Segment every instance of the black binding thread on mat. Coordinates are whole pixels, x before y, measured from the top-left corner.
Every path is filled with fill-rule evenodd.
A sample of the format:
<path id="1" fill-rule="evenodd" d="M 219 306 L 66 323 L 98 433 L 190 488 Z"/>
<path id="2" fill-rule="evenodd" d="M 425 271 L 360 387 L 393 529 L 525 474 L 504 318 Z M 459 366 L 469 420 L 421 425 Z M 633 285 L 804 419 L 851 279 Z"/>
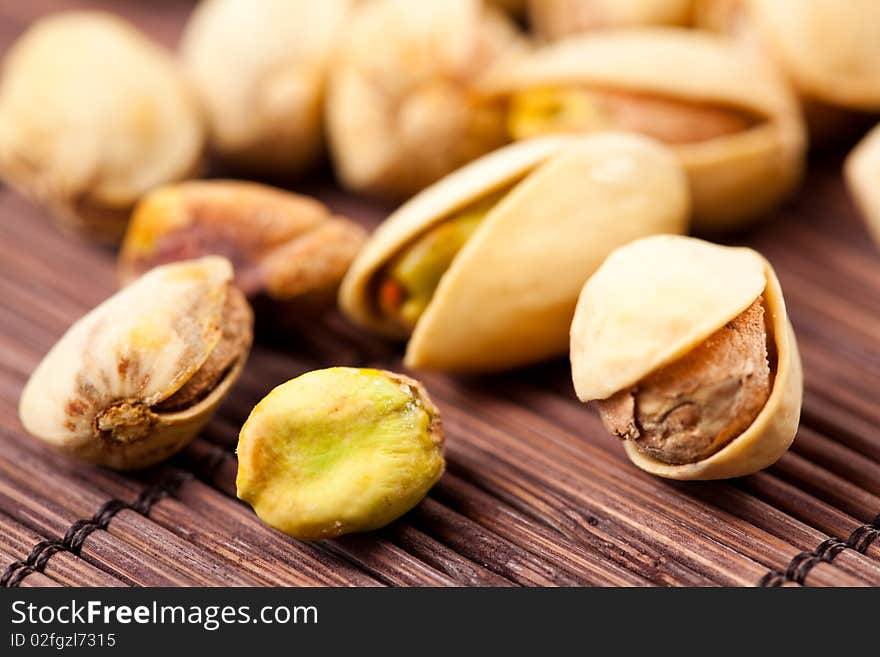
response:
<path id="1" fill-rule="evenodd" d="M 799 553 L 793 557 L 785 571 L 772 570 L 762 577 L 758 585 L 764 587 L 778 587 L 787 582 L 793 582 L 803 585 L 810 571 L 819 563 L 832 563 L 836 556 L 845 549 L 852 549 L 862 554 L 866 553 L 871 544 L 880 537 L 880 513 L 870 523 L 859 526 L 850 535 L 846 541 L 836 538 L 830 538 L 824 541 L 812 551 L 806 551 Z"/>
<path id="2" fill-rule="evenodd" d="M 125 509 L 132 510 L 147 517 L 153 505 L 163 498 L 173 495 L 183 482 L 191 476 L 187 473 L 176 473 L 143 490 L 134 503 L 130 504 L 117 499 L 112 499 L 103 504 L 91 518 L 78 520 L 69 527 L 63 538 L 59 539 L 41 541 L 32 548 L 26 559 L 15 561 L 7 567 L 0 578 L 0 587 L 16 587 L 29 575 L 35 572 L 43 572 L 49 560 L 55 553 L 63 551 L 78 556 L 87 537 L 96 529 L 105 530 L 116 514 Z"/>

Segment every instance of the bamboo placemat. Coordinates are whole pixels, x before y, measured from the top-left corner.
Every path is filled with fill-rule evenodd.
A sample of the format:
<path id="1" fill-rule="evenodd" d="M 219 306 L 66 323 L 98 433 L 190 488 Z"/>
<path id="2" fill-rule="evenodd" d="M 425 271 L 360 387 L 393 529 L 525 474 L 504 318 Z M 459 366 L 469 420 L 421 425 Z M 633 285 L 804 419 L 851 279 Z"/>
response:
<path id="1" fill-rule="evenodd" d="M 767 223 L 732 241 L 760 248 L 779 273 L 804 360 L 806 389 L 801 427 L 792 450 L 768 471 L 730 482 L 678 483 L 653 478 L 630 465 L 616 441 L 605 433 L 592 409 L 575 401 L 565 360 L 500 376 L 461 378 L 419 373 L 444 413 L 449 470 L 420 507 L 383 531 L 314 544 L 299 543 L 267 528 L 234 495 L 236 432 L 254 404 L 274 386 L 307 370 L 336 364 L 401 368 L 399 347 L 363 335 L 334 314 L 296 334 L 261 336 L 238 386 L 200 437 L 167 464 L 131 476 L 77 464 L 25 436 L 17 417 L 17 399 L 28 374 L 70 323 L 115 290 L 114 253 L 59 234 L 39 211 L 7 189 L 0 189 L 0 584 L 5 586 L 130 585 L 657 585 L 880 585 L 880 260 L 842 187 L 839 155 L 827 155 L 813 164 L 802 194 Z M 100 6 L 124 13 L 164 41 L 171 44 L 190 5 L 177 2 L 39 2 L 0 4 L 0 52 L 35 15 L 70 4 Z M 374 226 L 385 210 L 341 194 L 328 183 L 309 182 L 293 188 L 320 196 L 335 210 Z"/>

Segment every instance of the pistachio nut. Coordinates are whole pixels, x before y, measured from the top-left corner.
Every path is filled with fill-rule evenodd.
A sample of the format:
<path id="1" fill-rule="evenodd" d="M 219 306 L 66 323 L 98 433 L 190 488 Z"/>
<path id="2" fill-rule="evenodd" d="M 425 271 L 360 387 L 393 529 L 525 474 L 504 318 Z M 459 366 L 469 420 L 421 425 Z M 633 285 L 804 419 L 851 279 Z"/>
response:
<path id="1" fill-rule="evenodd" d="M 204 0 L 194 11 L 186 27 L 181 46 L 182 61 L 207 114 L 211 147 L 227 164 L 244 169 L 279 174 L 298 173 L 314 164 L 323 153 L 323 97 L 330 57 L 353 0 L 262 0 L 256 3 L 249 0 Z"/>
<path id="2" fill-rule="evenodd" d="M 684 26 L 690 24 L 693 0 L 528 0 L 528 6 L 530 23 L 539 36 L 548 40 L 554 40 L 573 34 L 597 30 L 646 25 Z"/>
<path id="3" fill-rule="evenodd" d="M 861 211 L 869 231 L 877 244 L 880 248 L 880 126 L 873 129 L 856 147 L 846 159 L 844 170 L 845 180 L 850 194 Z"/>
<path id="4" fill-rule="evenodd" d="M 493 99 L 507 99 L 509 133 L 516 140 L 549 133 L 590 132 L 612 129 L 636 131 L 661 139 L 672 147 L 687 171 L 693 199 L 695 229 L 713 232 L 730 230 L 769 211 L 792 191 L 802 174 L 805 145 L 805 134 L 797 102 L 771 65 L 720 36 L 670 28 L 635 28 L 570 38 L 495 69 L 482 83 L 482 90 Z"/>
<path id="5" fill-rule="evenodd" d="M 682 236 L 657 236 L 640 239 L 613 252 L 583 287 L 571 329 L 571 363 L 575 391 L 582 401 L 599 400 L 599 411 L 607 430 L 624 440 L 625 452 L 638 467 L 661 477 L 688 480 L 720 479 L 753 473 L 774 463 L 792 443 L 798 427 L 803 385 L 799 353 L 778 281 L 770 264 L 759 253 L 747 248 L 724 247 Z"/>
<path id="6" fill-rule="evenodd" d="M 835 0 L 699 0 L 697 18 L 700 25 L 728 33 L 758 46 L 781 68 L 803 98 L 835 106 L 865 111 L 880 110 L 880 41 L 877 37 L 880 26 L 880 4 L 874 0 L 852 0 L 844 5 Z"/>
<path id="7" fill-rule="evenodd" d="M 203 146 L 203 126 L 195 102 L 169 54 L 121 19 L 105 13 L 90 11 L 60 12 L 36 21 L 16 42 L 5 57 L 0 92 L 0 175 L 7 183 L 48 207 L 61 227 L 104 241 L 118 242 L 134 203 L 144 192 L 160 184 L 188 177 L 198 169 Z"/>
<path id="8" fill-rule="evenodd" d="M 408 377 L 381 370 L 337 367 L 306 373 L 275 388 L 255 407 L 240 432 L 238 447 L 237 497 L 249 503 L 264 522 L 286 534 L 302 540 L 319 540 L 349 533 L 376 529 L 388 524 L 417 505 L 444 472 L 444 439 L 439 412 L 420 383 Z"/>
<path id="9" fill-rule="evenodd" d="M 686 179 L 674 157 L 661 145 L 639 135 L 609 133 L 587 137 L 549 137 L 509 145 L 463 167 L 411 199 L 382 224 L 353 263 L 340 289 L 340 307 L 354 322 L 389 336 L 410 337 L 404 362 L 410 367 L 465 371 L 490 371 L 519 366 L 566 352 L 568 331 L 579 288 L 611 250 L 633 239 L 655 233 L 686 232 L 689 204 Z"/>
<path id="10" fill-rule="evenodd" d="M 119 255 L 119 276 L 124 285 L 156 265 L 212 254 L 226 256 L 235 266 L 235 283 L 257 306 L 259 316 L 277 324 L 289 316 L 331 305 L 344 274 L 366 239 L 366 230 L 346 218 L 334 215 L 320 201 L 256 183 L 228 180 L 192 181 L 164 186 L 145 196 L 135 209 Z"/>
<path id="11" fill-rule="evenodd" d="M 143 468 L 165 459 L 183 447 L 198 432 L 237 379 L 249 351 L 252 334 L 252 314 L 245 298 L 232 284 L 232 266 L 221 257 L 208 257 L 156 268 L 85 315 L 70 328 L 36 368 L 22 391 L 19 410 L 21 422 L 28 432 L 46 443 L 87 461 L 119 469 Z"/>
<path id="12" fill-rule="evenodd" d="M 464 163 L 507 142 L 501 110 L 497 103 L 480 100 L 474 92 L 474 81 L 503 56 L 510 54 L 520 42 L 513 24 L 500 11 L 477 0 L 377 0 L 357 6 L 331 68 L 326 109 L 330 147 L 337 174 L 344 185 L 353 190 L 393 199 L 404 199 Z"/>

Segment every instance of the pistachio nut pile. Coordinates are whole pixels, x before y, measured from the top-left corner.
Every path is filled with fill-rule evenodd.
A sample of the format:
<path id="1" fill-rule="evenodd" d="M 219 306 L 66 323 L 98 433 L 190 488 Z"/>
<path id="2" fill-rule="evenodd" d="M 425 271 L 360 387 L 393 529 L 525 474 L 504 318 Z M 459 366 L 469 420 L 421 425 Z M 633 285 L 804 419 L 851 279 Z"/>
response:
<path id="1" fill-rule="evenodd" d="M 340 312 L 358 330 L 400 343 L 403 367 L 450 374 L 500 372 L 568 355 L 576 396 L 593 406 L 636 466 L 661 477 L 695 480 L 743 476 L 771 465 L 786 451 L 797 433 L 803 384 L 797 345 L 775 269 L 759 252 L 687 236 L 731 241 L 748 225 L 769 217 L 796 192 L 805 172 L 809 139 L 841 138 L 857 116 L 874 120 L 880 110 L 880 2 L 854 0 L 848 12 L 830 0 L 265 0 L 203 0 L 192 12 L 175 55 L 109 12 L 73 11 L 47 16 L 27 28 L 5 55 L 0 80 L 0 179 L 44 206 L 60 227 L 120 247 L 116 261 L 122 289 L 74 324 L 38 365 L 20 395 L 23 428 L 40 440 L 90 462 L 121 469 L 146 467 L 172 455 L 196 435 L 242 373 L 253 336 L 253 317 L 283 336 L 296 334 L 315 310 Z M 415 507 L 445 471 L 440 412 L 421 383 L 407 374 L 321 364 L 321 369 L 264 383 L 268 393 L 240 423 L 237 492 L 266 523 L 299 540 L 318 540 L 381 527 Z M 880 131 L 878 127 L 848 156 L 845 182 L 880 243 Z M 356 203 L 315 176 L 329 162 L 340 188 L 373 200 Z M 263 180 L 215 178 L 230 172 Z M 206 169 L 215 179 L 191 180 Z"/>

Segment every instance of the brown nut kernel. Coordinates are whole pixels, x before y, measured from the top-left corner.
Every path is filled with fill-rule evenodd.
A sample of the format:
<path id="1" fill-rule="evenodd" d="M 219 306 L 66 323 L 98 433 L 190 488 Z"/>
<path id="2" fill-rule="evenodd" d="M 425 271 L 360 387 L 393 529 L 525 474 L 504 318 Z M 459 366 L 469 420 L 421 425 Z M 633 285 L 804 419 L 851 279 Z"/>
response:
<path id="1" fill-rule="evenodd" d="M 566 39 L 497 66 L 482 79 L 479 87 L 489 100 L 507 101 L 506 122 L 511 139 L 518 140 L 549 134 L 623 130 L 641 132 L 667 143 L 678 156 L 688 175 L 694 210 L 694 229 L 716 233 L 736 228 L 760 218 L 790 194 L 802 176 L 806 136 L 797 100 L 777 70 L 764 59 L 718 35 L 679 29 L 653 27 L 599 32 Z"/>
<path id="2" fill-rule="evenodd" d="M 139 468 L 154 464 L 178 451 L 199 431 L 237 379 L 247 357 L 252 337 L 252 316 L 245 298 L 232 284 L 232 267 L 224 258 L 209 257 L 156 268 L 91 311 L 71 327 L 36 368 L 22 392 L 19 410 L 23 427 L 37 438 L 87 461 L 119 469 Z"/>
<path id="3" fill-rule="evenodd" d="M 194 181 L 163 187 L 144 197 L 135 210 L 119 256 L 119 277 L 125 284 L 156 265 L 211 254 L 223 255 L 234 263 L 236 283 L 250 299 L 268 298 L 275 309 L 295 307 L 299 310 L 332 302 L 339 283 L 366 238 L 364 229 L 343 217 L 335 216 L 321 203 L 313 199 L 254 183 L 223 180 Z"/>
<path id="4" fill-rule="evenodd" d="M 744 476 L 771 465 L 787 450 L 797 432 L 803 387 L 800 358 L 778 281 L 769 263 L 752 249 L 725 247 L 681 236 L 657 236 L 640 239 L 614 251 L 583 287 L 571 329 L 572 377 L 579 400 L 599 402 L 599 411 L 606 428 L 621 439 L 628 457 L 639 467 L 659 476 L 690 481 Z"/>
<path id="5" fill-rule="evenodd" d="M 598 403 L 601 417 L 607 429 L 622 439 L 633 441 L 642 452 L 667 463 L 678 464 L 696 462 L 713 454 L 751 425 L 770 395 L 771 373 L 767 356 L 767 334 L 764 322 L 764 308 L 759 298 L 749 308 L 679 360 L 646 377 L 635 386 Z"/>

